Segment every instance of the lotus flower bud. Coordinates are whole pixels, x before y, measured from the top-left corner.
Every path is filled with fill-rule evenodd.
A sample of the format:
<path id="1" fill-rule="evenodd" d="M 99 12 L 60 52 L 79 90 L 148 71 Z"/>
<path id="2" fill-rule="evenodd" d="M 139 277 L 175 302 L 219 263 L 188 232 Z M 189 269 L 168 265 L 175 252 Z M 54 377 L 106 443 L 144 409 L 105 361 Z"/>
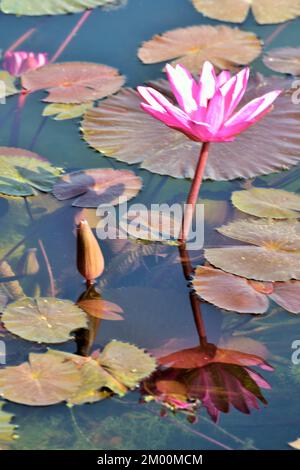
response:
<path id="1" fill-rule="evenodd" d="M 104 267 L 104 259 L 99 244 L 90 227 L 86 220 L 80 220 L 77 230 L 77 268 L 80 273 L 86 280 L 90 285 L 98 277 L 103 273 Z"/>

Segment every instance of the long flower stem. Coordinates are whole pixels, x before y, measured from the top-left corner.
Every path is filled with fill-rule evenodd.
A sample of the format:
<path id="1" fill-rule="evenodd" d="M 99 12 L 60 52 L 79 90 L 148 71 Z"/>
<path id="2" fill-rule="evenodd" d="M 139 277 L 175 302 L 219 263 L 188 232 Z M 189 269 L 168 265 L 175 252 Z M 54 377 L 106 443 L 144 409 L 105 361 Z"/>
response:
<path id="1" fill-rule="evenodd" d="M 21 45 L 28 39 L 32 36 L 32 34 L 36 32 L 36 28 L 31 28 L 10 45 L 6 51 L 7 52 L 12 52 L 18 48 Z"/>
<path id="2" fill-rule="evenodd" d="M 188 197 L 183 218 L 181 231 L 179 239 L 179 243 L 185 243 L 189 234 L 190 229 L 192 224 L 193 216 L 199 193 L 202 182 L 207 161 L 208 157 L 209 149 L 209 142 L 204 142 L 201 149 L 194 177 Z"/>
<path id="3" fill-rule="evenodd" d="M 17 107 L 15 111 L 12 127 L 10 139 L 10 145 L 16 147 L 18 146 L 19 137 L 20 131 L 21 117 L 23 109 L 25 105 L 26 99 L 28 95 L 28 91 L 22 90 L 20 94 L 19 94 Z"/>
<path id="4" fill-rule="evenodd" d="M 51 63 L 55 62 L 65 49 L 71 41 L 91 14 L 93 10 L 86 10 L 81 16 L 79 20 L 66 38 L 63 42 L 59 47 L 53 56 L 50 61 Z"/>

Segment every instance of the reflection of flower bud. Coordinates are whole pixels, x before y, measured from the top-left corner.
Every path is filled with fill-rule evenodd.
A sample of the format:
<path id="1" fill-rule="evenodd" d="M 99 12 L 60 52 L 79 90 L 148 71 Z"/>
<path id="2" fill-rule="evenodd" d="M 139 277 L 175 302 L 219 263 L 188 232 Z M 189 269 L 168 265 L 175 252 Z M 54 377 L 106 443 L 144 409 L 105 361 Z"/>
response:
<path id="1" fill-rule="evenodd" d="M 77 268 L 80 273 L 88 282 L 92 282 L 92 281 L 101 275 L 104 269 L 104 259 L 100 248 L 98 242 L 93 233 L 87 221 L 82 219 L 79 224 L 77 230 Z"/>
<path id="2" fill-rule="evenodd" d="M 18 266 L 18 271 L 20 274 L 27 275 L 33 275 L 38 273 L 39 271 L 39 264 L 37 258 L 37 249 L 35 248 L 31 248 L 26 251 L 20 262 Z"/>

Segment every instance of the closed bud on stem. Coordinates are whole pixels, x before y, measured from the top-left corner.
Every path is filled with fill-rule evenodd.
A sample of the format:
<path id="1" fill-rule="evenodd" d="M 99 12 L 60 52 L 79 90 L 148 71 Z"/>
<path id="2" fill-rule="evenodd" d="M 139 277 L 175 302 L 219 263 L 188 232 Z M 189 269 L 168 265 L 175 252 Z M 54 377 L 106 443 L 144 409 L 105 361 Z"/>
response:
<path id="1" fill-rule="evenodd" d="M 98 277 L 103 273 L 104 269 L 104 259 L 99 244 L 90 227 L 86 220 L 81 220 L 77 228 L 77 268 L 79 272 L 86 280 L 90 285 Z"/>

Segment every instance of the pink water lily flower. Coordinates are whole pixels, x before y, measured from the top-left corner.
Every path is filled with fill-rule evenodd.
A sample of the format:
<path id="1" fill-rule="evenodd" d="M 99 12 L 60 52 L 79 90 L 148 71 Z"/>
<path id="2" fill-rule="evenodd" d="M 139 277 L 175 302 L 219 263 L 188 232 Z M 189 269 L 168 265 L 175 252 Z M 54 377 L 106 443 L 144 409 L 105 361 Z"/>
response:
<path id="1" fill-rule="evenodd" d="M 195 170 L 195 174 L 187 200 L 179 241 L 184 244 L 188 238 L 195 208 L 204 174 L 209 152 L 209 146 L 211 142 L 229 142 L 235 140 L 238 134 L 246 130 L 271 111 L 273 103 L 282 90 L 275 90 L 251 101 L 237 111 L 237 108 L 244 96 L 246 91 L 250 72 L 249 68 L 245 68 L 232 77 L 228 71 L 223 71 L 217 76 L 213 66 L 210 62 L 206 61 L 203 66 L 198 84 L 189 71 L 180 65 L 173 67 L 167 63 L 166 70 L 171 89 L 177 101 L 178 107 L 172 103 L 156 90 L 150 87 L 138 87 L 138 91 L 145 102 L 141 103 L 142 108 L 148 113 L 168 126 L 183 133 L 191 140 L 203 143 Z"/>
<path id="2" fill-rule="evenodd" d="M 203 66 L 198 84 L 194 79 L 190 72 L 181 65 L 177 65 L 174 69 L 169 63 L 166 67 L 169 83 L 179 106 L 173 104 L 160 93 L 151 87 L 138 87 L 138 91 L 146 103 L 141 104 L 142 108 L 151 115 L 165 124 L 182 132 L 194 141 L 205 142 L 221 142 L 234 140 L 236 136 L 257 122 L 272 109 L 272 104 L 281 92 L 280 90 L 273 91 L 251 101 L 236 112 L 237 107 L 241 101 L 246 91 L 249 77 L 249 68 L 245 68 L 232 78 L 228 71 L 223 71 L 217 76 L 213 66 L 210 62 L 206 61 Z"/>
<path id="3" fill-rule="evenodd" d="M 22 75 L 27 71 L 36 69 L 45 65 L 48 63 L 48 53 L 38 53 L 19 51 L 9 51 L 5 53 L 3 63 L 3 69 L 9 72 L 13 76 L 18 77 Z"/>

